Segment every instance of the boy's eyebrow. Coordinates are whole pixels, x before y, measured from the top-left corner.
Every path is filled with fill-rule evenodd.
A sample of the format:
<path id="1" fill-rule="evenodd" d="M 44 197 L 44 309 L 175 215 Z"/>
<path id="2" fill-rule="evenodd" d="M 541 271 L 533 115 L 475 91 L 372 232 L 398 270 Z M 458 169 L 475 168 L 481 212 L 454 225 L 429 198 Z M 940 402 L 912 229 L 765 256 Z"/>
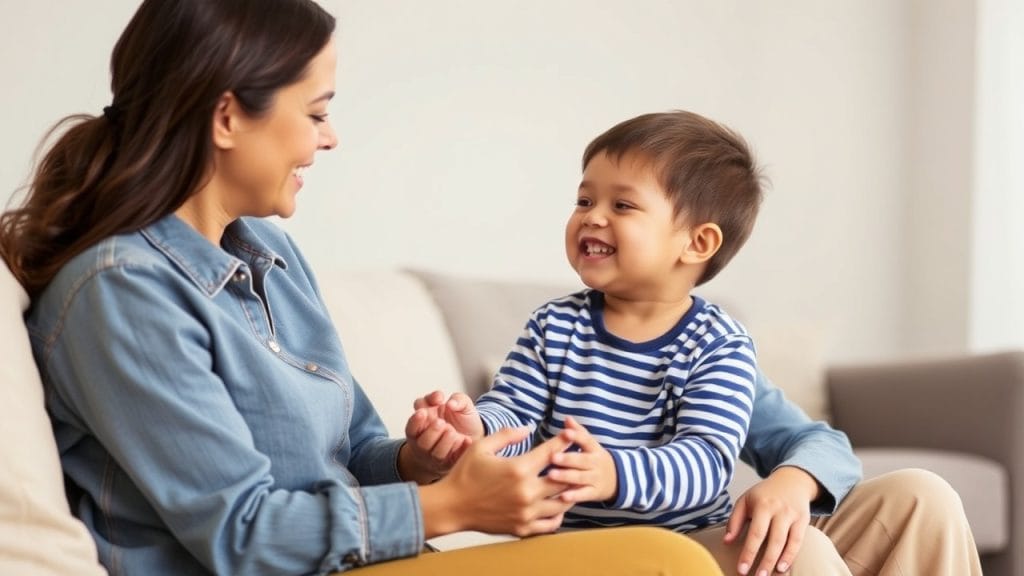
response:
<path id="1" fill-rule="evenodd" d="M 611 187 L 612 191 L 622 193 L 622 192 L 629 193 L 636 193 L 637 189 L 627 184 L 612 184 Z M 586 180 L 582 180 L 579 186 L 580 189 L 591 189 L 595 188 L 595 184 L 593 182 Z"/>
<path id="2" fill-rule="evenodd" d="M 310 102 L 310 104 L 315 104 L 322 101 L 330 101 L 335 95 L 335 91 L 327 91 L 321 95 Z"/>

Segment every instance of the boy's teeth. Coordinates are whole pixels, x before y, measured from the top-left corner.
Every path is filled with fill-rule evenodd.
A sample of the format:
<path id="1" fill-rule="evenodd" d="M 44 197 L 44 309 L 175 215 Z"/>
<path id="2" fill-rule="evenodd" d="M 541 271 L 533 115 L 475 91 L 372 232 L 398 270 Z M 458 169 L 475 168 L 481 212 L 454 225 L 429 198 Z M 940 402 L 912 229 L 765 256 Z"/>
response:
<path id="1" fill-rule="evenodd" d="M 614 252 L 614 248 L 605 245 L 595 244 L 591 244 L 589 243 L 585 245 L 586 251 L 588 255 L 603 254 L 610 254 Z"/>

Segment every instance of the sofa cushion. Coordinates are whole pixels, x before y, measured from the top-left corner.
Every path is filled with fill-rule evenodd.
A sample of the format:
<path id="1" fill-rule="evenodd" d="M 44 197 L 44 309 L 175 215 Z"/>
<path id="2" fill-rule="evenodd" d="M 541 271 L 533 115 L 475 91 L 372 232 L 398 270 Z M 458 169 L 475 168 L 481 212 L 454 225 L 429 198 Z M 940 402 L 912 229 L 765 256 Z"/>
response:
<path id="1" fill-rule="evenodd" d="M 45 412 L 43 390 L 24 326 L 22 316 L 29 299 L 0 259 L 0 342 L 4 343 L 0 371 L 0 574 L 104 574 L 103 568 L 98 564 L 95 545 L 85 526 L 72 516 L 65 496 L 62 473 L 49 419 Z"/>
<path id="2" fill-rule="evenodd" d="M 318 270 L 319 283 L 329 312 L 339 332 L 352 372 L 371 400 L 392 436 L 404 436 L 405 423 L 411 414 L 414 399 L 436 389 L 442 389 L 448 393 L 464 390 L 459 368 L 444 321 L 423 284 L 407 273 L 396 271 L 350 271 Z"/>

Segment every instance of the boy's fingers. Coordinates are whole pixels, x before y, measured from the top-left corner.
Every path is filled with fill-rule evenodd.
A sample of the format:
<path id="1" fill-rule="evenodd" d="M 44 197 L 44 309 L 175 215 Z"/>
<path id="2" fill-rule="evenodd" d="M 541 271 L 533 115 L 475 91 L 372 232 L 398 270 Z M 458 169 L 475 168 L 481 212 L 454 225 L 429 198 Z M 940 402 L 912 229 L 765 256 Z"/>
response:
<path id="1" fill-rule="evenodd" d="M 407 438 L 416 438 L 425 429 L 428 423 L 427 414 L 425 410 L 419 409 L 412 414 L 407 422 L 405 432 Z"/>
<path id="2" fill-rule="evenodd" d="M 783 526 L 777 521 L 772 523 L 768 538 L 763 546 L 764 550 L 759 568 L 758 573 L 772 574 L 775 570 L 780 554 L 784 548 L 788 537 L 788 528 Z"/>
<path id="3" fill-rule="evenodd" d="M 461 441 L 462 435 L 449 426 L 444 431 L 439 439 L 430 452 L 431 456 L 436 459 L 442 461 L 447 459 L 455 448 Z"/>
<path id="4" fill-rule="evenodd" d="M 445 400 L 444 393 L 439 390 L 435 390 L 426 396 L 426 400 L 429 406 L 438 406 L 444 404 Z"/>
<path id="5" fill-rule="evenodd" d="M 727 523 L 726 532 L 724 538 L 725 543 L 732 543 L 736 539 L 747 520 L 747 499 L 741 496 L 737 501 Z"/>
<path id="6" fill-rule="evenodd" d="M 563 452 L 552 455 L 552 464 L 560 468 L 583 470 L 594 468 L 594 456 L 586 452 Z"/>
<path id="7" fill-rule="evenodd" d="M 468 411 L 473 405 L 472 400 L 466 394 L 457 392 L 451 396 L 447 402 L 447 406 L 450 411 L 458 413 L 462 413 Z"/>
<path id="8" fill-rule="evenodd" d="M 415 398 L 413 405 L 414 409 L 428 408 L 432 406 L 436 406 L 444 402 L 444 397 L 443 392 L 439 390 L 435 390 L 422 397 Z"/>
<path id="9" fill-rule="evenodd" d="M 594 483 L 594 479 L 590 470 L 552 469 L 547 474 L 550 479 L 557 482 L 569 485 L 578 486 L 590 485 Z"/>
<path id="10" fill-rule="evenodd" d="M 573 432 L 572 436 L 575 443 L 582 449 L 586 451 L 593 451 L 600 448 L 600 444 L 589 432 L 583 425 L 570 416 L 565 419 L 566 426 Z"/>
<path id="11" fill-rule="evenodd" d="M 767 514 L 756 514 L 751 520 L 741 552 L 739 556 L 738 569 L 740 574 L 749 574 L 758 553 L 761 549 L 769 532 L 771 523 L 770 520 L 771 516 Z"/>
<path id="12" fill-rule="evenodd" d="M 417 444 L 425 450 L 429 452 L 433 449 L 442 436 L 447 426 L 443 420 L 435 419 L 424 429 L 417 439 Z"/>

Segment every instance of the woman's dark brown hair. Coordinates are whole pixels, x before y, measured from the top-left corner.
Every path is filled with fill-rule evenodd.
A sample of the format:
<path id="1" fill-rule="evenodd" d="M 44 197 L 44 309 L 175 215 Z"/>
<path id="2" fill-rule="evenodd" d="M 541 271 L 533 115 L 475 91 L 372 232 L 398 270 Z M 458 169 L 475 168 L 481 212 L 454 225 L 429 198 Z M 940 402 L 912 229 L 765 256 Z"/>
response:
<path id="1" fill-rule="evenodd" d="M 0 215 L 0 255 L 31 296 L 36 296 L 71 258 L 106 237 L 139 229 L 176 210 L 206 181 L 212 161 L 212 122 L 215 105 L 224 93 L 232 92 L 248 114 L 258 116 L 271 108 L 276 90 L 300 80 L 308 65 L 329 41 L 335 26 L 334 18 L 311 0 L 145 0 L 115 45 L 111 61 L 113 101 L 100 116 L 76 115 L 61 120 L 50 133 L 63 132 L 39 162 L 22 205 Z"/>

